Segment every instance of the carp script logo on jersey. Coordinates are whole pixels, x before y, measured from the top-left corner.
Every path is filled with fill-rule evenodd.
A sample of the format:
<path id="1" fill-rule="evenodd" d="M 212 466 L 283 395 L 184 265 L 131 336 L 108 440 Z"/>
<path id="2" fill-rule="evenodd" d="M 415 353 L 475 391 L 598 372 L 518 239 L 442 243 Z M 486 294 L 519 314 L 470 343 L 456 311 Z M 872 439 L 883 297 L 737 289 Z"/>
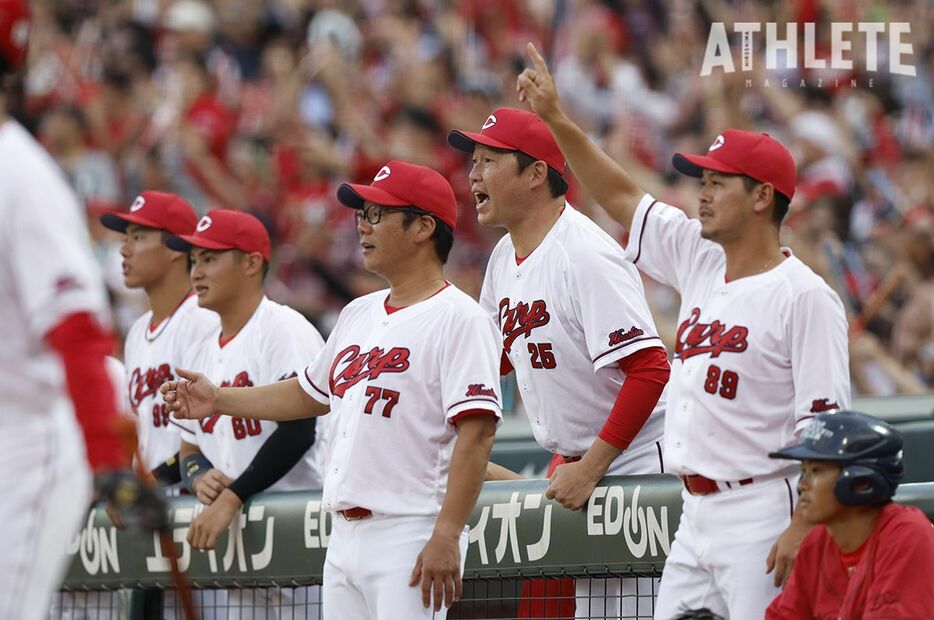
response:
<path id="1" fill-rule="evenodd" d="M 747 349 L 748 328 L 741 326 L 728 327 L 716 320 L 708 324 L 698 322 L 702 311 L 696 307 L 692 310 L 688 319 L 680 324 L 677 334 L 675 355 L 683 361 L 697 355 L 709 354 L 713 358 L 717 357 L 724 352 L 741 353 Z"/>
<path id="2" fill-rule="evenodd" d="M 161 364 L 154 368 L 149 368 L 144 371 L 140 368 L 135 368 L 131 374 L 128 387 L 131 407 L 136 410 L 143 400 L 148 397 L 158 393 L 158 389 L 164 382 L 175 380 L 169 364 Z"/>
<path id="3" fill-rule="evenodd" d="M 523 334 L 527 339 L 534 329 L 549 324 L 550 317 L 545 300 L 536 300 L 528 304 L 520 301 L 512 308 L 509 298 L 503 298 L 499 304 L 499 314 L 502 333 L 504 338 L 503 347 L 507 352 L 511 350 L 511 344 Z"/>
<path id="4" fill-rule="evenodd" d="M 375 347 L 363 353 L 358 345 L 350 345 L 336 355 L 330 371 L 330 390 L 332 395 L 343 397 L 346 391 L 361 381 L 375 379 L 384 373 L 403 373 L 410 367 L 409 357 L 410 349 L 401 347 L 394 347 L 386 351 L 379 347 Z"/>
<path id="5" fill-rule="evenodd" d="M 253 387 L 254 384 L 248 375 L 248 371 L 242 371 L 235 376 L 233 380 L 229 381 L 222 381 L 218 387 Z M 202 431 L 206 433 L 212 433 L 221 416 L 221 412 L 216 412 L 209 417 L 199 420 Z"/>

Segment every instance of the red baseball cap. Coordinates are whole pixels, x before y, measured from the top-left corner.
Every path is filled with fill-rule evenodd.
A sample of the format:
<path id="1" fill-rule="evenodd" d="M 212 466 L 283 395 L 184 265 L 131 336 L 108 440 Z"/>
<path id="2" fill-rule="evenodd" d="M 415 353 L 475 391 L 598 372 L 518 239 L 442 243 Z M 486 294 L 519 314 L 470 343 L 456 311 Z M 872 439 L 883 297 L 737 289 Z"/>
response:
<path id="1" fill-rule="evenodd" d="M 727 174 L 739 174 L 746 175 L 762 183 L 771 183 L 777 192 L 782 194 L 790 201 L 794 194 L 796 182 L 796 168 L 794 160 L 786 147 L 766 133 L 759 133 L 733 129 L 729 129 L 718 135 L 709 148 L 707 155 L 695 155 L 676 153 L 673 157 L 673 166 L 682 174 L 700 178 L 704 169 Z"/>
<path id="2" fill-rule="evenodd" d="M 534 113 L 506 107 L 497 109 L 487 117 L 479 133 L 456 130 L 450 131 L 447 137 L 449 145 L 459 150 L 472 153 L 476 144 L 508 151 L 520 151 L 537 160 L 543 161 L 562 176 L 566 166 L 566 161 L 550 130 L 544 121 Z"/>
<path id="3" fill-rule="evenodd" d="M 5 62 L 8 71 L 17 71 L 25 61 L 27 53 L 30 31 L 30 12 L 27 0 L 0 0 L 0 56 Z"/>
<path id="4" fill-rule="evenodd" d="M 436 171 L 428 167 L 400 161 L 390 161 L 380 169 L 370 185 L 344 183 L 338 188 L 337 197 L 341 203 L 351 208 L 362 209 L 366 200 L 378 205 L 390 207 L 412 206 L 435 216 L 455 230 L 457 217 L 457 206 L 454 192 L 446 178 Z"/>
<path id="5" fill-rule="evenodd" d="M 210 250 L 227 250 L 236 249 L 246 253 L 259 252 L 265 260 L 269 261 L 271 244 L 268 232 L 260 220 L 254 216 L 245 212 L 222 209 L 213 209 L 199 220 L 193 234 L 169 236 L 165 243 L 173 250 L 188 252 L 194 247 Z"/>
<path id="6" fill-rule="evenodd" d="M 100 218 L 101 223 L 107 228 L 123 233 L 129 224 L 135 224 L 151 228 L 166 230 L 176 235 L 193 233 L 198 220 L 194 208 L 185 200 L 174 194 L 155 191 L 144 191 L 135 199 L 126 213 L 111 212 L 103 214 Z"/>

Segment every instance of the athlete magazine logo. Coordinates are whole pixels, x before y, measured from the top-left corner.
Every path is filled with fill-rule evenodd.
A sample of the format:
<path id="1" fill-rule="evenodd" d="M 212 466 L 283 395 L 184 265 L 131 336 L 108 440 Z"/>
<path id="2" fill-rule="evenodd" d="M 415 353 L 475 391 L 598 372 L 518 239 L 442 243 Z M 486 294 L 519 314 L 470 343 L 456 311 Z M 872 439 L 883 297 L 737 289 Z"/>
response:
<path id="1" fill-rule="evenodd" d="M 884 71 L 881 60 L 887 61 L 888 74 L 916 77 L 916 66 L 910 62 L 915 50 L 910 40 L 911 24 L 907 22 L 832 22 L 818 26 L 814 23 L 738 22 L 732 24 L 733 44 L 724 22 L 713 22 L 709 33 L 700 73 L 701 77 L 709 76 L 716 70 L 728 74 L 737 72 L 736 53 L 740 72 L 753 72 L 757 63 L 764 62 L 765 71 L 809 70 L 810 74 L 797 80 L 774 75 L 756 79 L 756 86 L 785 88 L 794 86 L 822 88 L 855 87 L 874 87 L 874 74 Z M 753 87 L 754 79 L 745 79 L 745 87 Z M 865 78 L 851 77 L 858 73 Z"/>
<path id="2" fill-rule="evenodd" d="M 549 324 L 550 317 L 545 300 L 535 300 L 529 304 L 519 301 L 513 308 L 509 298 L 503 298 L 499 304 L 499 313 L 501 329 L 504 338 L 503 347 L 507 352 L 511 350 L 511 344 L 523 334 L 527 338 L 535 328 Z"/>
<path id="3" fill-rule="evenodd" d="M 336 355 L 331 368 L 331 394 L 342 398 L 346 391 L 363 380 L 373 380 L 385 373 L 401 373 L 406 371 L 410 366 L 409 358 L 411 350 L 401 347 L 395 347 L 386 351 L 380 347 L 375 347 L 363 353 L 358 345 L 350 345 Z M 344 364 L 343 369 L 338 372 L 337 368 Z"/>

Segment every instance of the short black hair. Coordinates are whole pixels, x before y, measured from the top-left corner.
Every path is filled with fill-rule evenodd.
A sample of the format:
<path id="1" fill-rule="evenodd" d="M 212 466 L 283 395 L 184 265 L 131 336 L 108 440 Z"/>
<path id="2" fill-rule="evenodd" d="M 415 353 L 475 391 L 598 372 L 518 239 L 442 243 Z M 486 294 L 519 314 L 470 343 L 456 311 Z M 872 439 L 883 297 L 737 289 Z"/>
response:
<path id="1" fill-rule="evenodd" d="M 435 252 L 442 264 L 446 264 L 453 245 L 454 239 L 453 231 L 449 225 L 428 212 L 418 213 L 407 211 L 403 213 L 403 226 L 406 230 L 418 217 L 425 215 L 431 216 L 435 223 L 435 229 L 432 238 L 434 246 Z"/>
<path id="2" fill-rule="evenodd" d="M 772 217 L 776 226 L 780 226 L 789 209 L 790 203 L 790 199 L 778 191 L 773 192 L 774 197 Z M 746 175 L 740 175 L 747 193 L 752 191 L 758 185 L 762 183 Z"/>
<path id="3" fill-rule="evenodd" d="M 553 198 L 564 196 L 567 192 L 569 187 L 567 181 L 555 170 L 548 165 L 547 181 Z M 512 151 L 515 155 L 520 173 L 522 172 L 537 160 L 529 155 L 521 151 Z"/>

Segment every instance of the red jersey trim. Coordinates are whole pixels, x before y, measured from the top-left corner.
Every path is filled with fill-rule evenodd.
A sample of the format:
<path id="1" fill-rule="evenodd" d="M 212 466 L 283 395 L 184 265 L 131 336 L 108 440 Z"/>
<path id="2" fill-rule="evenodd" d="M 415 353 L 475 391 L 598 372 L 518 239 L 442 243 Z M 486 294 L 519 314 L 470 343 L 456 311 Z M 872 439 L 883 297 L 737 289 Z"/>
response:
<path id="1" fill-rule="evenodd" d="M 312 380 L 307 373 L 307 368 L 303 371 L 306 379 L 308 381 L 312 388 L 316 390 L 320 394 L 326 398 L 330 398 L 330 395 L 319 388 Z"/>
<path id="2" fill-rule="evenodd" d="M 592 361 L 592 363 L 596 363 L 600 359 L 605 356 L 619 350 L 630 346 L 636 343 L 652 340 L 656 340 L 661 341 L 660 337 L 656 336 L 649 336 L 642 338 L 634 339 L 621 344 L 607 350 L 596 357 Z"/>
<path id="3" fill-rule="evenodd" d="M 399 306 L 401 307 L 391 306 L 388 302 L 389 296 L 388 294 L 384 302 L 384 308 L 387 314 L 388 315 L 392 314 L 397 311 L 404 309 L 411 306 Z M 424 300 L 422 301 L 426 301 L 437 295 L 443 291 L 450 286 L 450 282 L 445 280 L 445 284 L 437 291 Z M 420 301 L 411 305 L 417 305 Z"/>
<path id="4" fill-rule="evenodd" d="M 493 399 L 485 398 L 470 398 L 463 400 L 459 401 L 453 404 L 447 408 L 449 410 L 455 407 L 465 403 L 472 402 L 482 402 L 493 403 L 499 407 L 500 405 L 498 401 Z"/>
<path id="5" fill-rule="evenodd" d="M 640 231 L 638 249 L 635 257 L 632 264 L 636 264 L 641 256 L 642 242 L 647 224 L 649 215 L 653 207 L 657 204 L 657 200 L 653 200 L 652 204 L 647 208 L 645 213 Z"/>

